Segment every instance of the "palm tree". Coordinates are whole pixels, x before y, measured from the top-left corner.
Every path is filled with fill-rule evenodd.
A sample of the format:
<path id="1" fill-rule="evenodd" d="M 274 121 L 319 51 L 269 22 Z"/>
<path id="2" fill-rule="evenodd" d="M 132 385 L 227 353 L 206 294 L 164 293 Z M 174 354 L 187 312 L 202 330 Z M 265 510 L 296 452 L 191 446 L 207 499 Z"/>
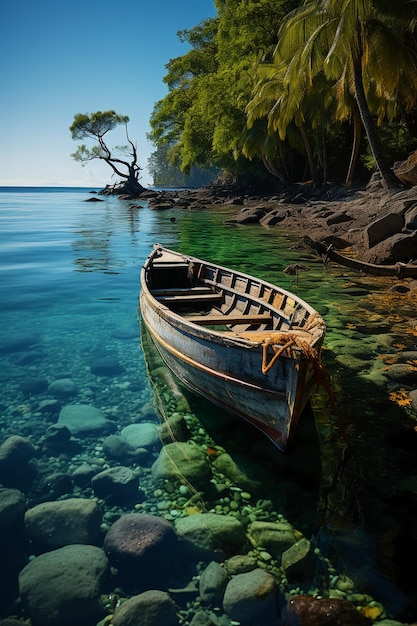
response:
<path id="1" fill-rule="evenodd" d="M 417 15 L 416 3 L 398 0 L 394 3 L 386 0 L 309 0 L 288 14 L 279 31 L 279 40 L 274 57 L 277 89 L 275 95 L 275 103 L 271 105 L 272 93 L 265 90 L 261 80 L 255 88 L 252 102 L 248 105 L 249 121 L 263 109 L 258 100 L 265 98 L 264 106 L 270 106 L 268 116 L 270 129 L 275 126 L 282 135 L 290 122 L 297 121 L 300 128 L 305 117 L 317 121 L 317 110 L 312 117 L 311 106 L 318 101 L 324 106 L 333 106 L 332 98 L 325 95 L 325 86 L 319 76 L 323 76 L 327 81 L 327 90 L 338 100 L 333 115 L 338 120 L 352 118 L 354 123 L 354 143 L 347 183 L 351 183 L 354 164 L 357 159 L 360 134 L 359 116 L 383 181 L 387 188 L 397 188 L 400 182 L 388 165 L 384 156 L 373 115 L 377 115 L 379 124 L 385 119 L 390 121 L 417 104 L 417 48 L 414 33 Z M 271 86 L 273 69 L 269 67 L 269 73 Z M 318 84 L 321 91 L 317 95 Z"/>
<path id="2" fill-rule="evenodd" d="M 347 77 L 375 160 L 385 186 L 390 189 L 398 187 L 400 182 L 388 165 L 382 151 L 381 144 L 372 112 L 379 109 L 379 122 L 385 117 L 392 120 L 400 105 L 415 106 L 416 100 L 417 61 L 416 39 L 411 35 L 417 15 L 416 5 L 405 0 L 397 0 L 393 3 L 386 0 L 319 0 L 312 3 L 320 11 L 324 19 L 333 30 L 333 39 L 324 62 L 324 71 L 327 78 L 339 80 L 342 75 Z M 371 93 L 377 98 L 372 102 Z"/>
<path id="3" fill-rule="evenodd" d="M 287 137 L 293 123 L 296 127 L 301 138 L 310 176 L 313 182 L 317 182 L 317 178 L 310 138 L 305 126 L 305 117 L 303 108 L 305 92 L 303 85 L 297 84 L 298 90 L 289 88 L 285 79 L 286 69 L 285 63 L 280 61 L 277 52 L 274 56 L 274 63 L 261 63 L 257 69 L 257 81 L 254 87 L 252 97 L 247 106 L 247 115 L 248 127 L 252 128 L 257 119 L 266 118 L 268 131 L 270 135 L 278 134 L 279 141 L 283 142 Z M 292 145 L 298 145 L 293 137 Z"/>

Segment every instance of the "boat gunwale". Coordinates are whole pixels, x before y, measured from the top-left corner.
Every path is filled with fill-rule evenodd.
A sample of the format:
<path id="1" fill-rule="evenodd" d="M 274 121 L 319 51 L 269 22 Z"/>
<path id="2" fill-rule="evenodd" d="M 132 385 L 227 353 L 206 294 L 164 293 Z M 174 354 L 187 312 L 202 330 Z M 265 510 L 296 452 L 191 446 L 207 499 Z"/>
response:
<path id="1" fill-rule="evenodd" d="M 297 306 L 303 307 L 310 315 L 317 315 L 321 322 L 314 327 L 319 329 L 316 335 L 299 327 L 290 328 L 284 332 L 307 332 L 311 338 L 312 348 L 321 341 L 325 333 L 326 326 L 322 317 L 315 309 L 304 300 L 295 294 L 269 282 L 242 272 L 171 250 L 155 243 L 153 252 L 147 258 L 141 270 L 141 298 L 146 297 L 151 308 L 168 323 L 203 339 L 226 345 L 244 347 L 250 349 L 262 349 L 260 340 L 252 341 L 246 337 L 239 336 L 232 331 L 220 331 L 209 329 L 189 320 L 162 303 L 153 295 L 146 278 L 147 273 L 151 268 L 157 252 L 164 252 L 178 257 L 178 262 L 199 263 L 207 267 L 221 270 L 235 274 L 249 280 L 254 280 L 280 294 L 293 299 Z M 288 319 L 283 316 L 281 310 L 266 301 L 251 295 L 250 293 L 240 292 L 226 285 L 222 286 L 220 282 L 210 281 L 213 286 L 217 284 L 221 288 L 246 298 L 254 303 L 259 304 L 288 322 Z M 258 335 L 263 332 L 266 338 L 277 334 L 281 331 L 274 329 L 261 331 L 255 331 Z M 303 351 L 294 346 L 294 351 L 303 359 Z"/>

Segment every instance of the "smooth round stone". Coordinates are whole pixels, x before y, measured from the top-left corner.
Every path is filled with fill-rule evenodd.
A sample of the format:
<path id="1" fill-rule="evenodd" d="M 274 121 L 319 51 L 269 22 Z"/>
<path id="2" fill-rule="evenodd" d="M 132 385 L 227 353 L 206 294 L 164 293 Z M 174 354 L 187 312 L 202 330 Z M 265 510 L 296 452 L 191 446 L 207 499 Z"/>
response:
<path id="1" fill-rule="evenodd" d="M 76 385 L 74 381 L 68 378 L 62 378 L 64 379 L 59 379 L 50 384 L 48 388 L 48 393 L 56 397 L 64 397 L 73 395 L 77 393 Z"/>
<path id="2" fill-rule="evenodd" d="M 122 438 L 128 441 L 133 448 L 149 448 L 159 444 L 159 435 L 158 430 L 155 424 L 150 422 L 143 422 L 135 424 L 131 424 L 122 429 L 121 434 L 120 432 Z"/>

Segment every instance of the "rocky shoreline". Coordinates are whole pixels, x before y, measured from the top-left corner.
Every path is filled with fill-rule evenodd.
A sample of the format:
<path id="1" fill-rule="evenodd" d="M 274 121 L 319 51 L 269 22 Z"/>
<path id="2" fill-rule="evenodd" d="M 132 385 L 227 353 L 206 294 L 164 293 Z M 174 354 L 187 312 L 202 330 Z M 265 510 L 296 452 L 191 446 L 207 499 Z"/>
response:
<path id="1" fill-rule="evenodd" d="M 236 216 L 227 222 L 235 225 L 258 224 L 266 228 L 276 228 L 303 236 L 307 235 L 311 238 L 341 251 L 346 251 L 362 261 L 376 264 L 415 263 L 417 259 L 417 186 L 390 193 L 384 189 L 378 180 L 373 179 L 366 187 L 352 189 L 340 188 L 331 188 L 327 190 L 313 190 L 307 185 L 299 185 L 275 195 L 261 195 L 240 194 L 228 188 L 212 187 L 196 190 L 149 192 L 142 195 L 155 210 L 177 209 L 196 210 L 222 205 L 236 207 Z"/>

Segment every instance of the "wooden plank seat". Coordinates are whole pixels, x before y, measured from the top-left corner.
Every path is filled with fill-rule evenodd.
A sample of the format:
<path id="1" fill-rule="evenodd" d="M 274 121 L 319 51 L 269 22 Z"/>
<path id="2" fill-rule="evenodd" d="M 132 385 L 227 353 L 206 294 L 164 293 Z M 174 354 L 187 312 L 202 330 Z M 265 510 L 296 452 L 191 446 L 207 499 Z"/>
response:
<path id="1" fill-rule="evenodd" d="M 189 264 L 185 262 L 177 262 L 163 261 L 155 260 L 153 264 L 153 269 L 158 270 L 158 271 L 162 269 L 187 269 L 189 268 Z"/>
<path id="2" fill-rule="evenodd" d="M 196 303 L 217 302 L 223 299 L 223 295 L 220 293 L 212 293 L 194 294 L 193 293 L 186 295 L 169 295 L 165 296 L 157 297 L 158 301 L 164 304 L 179 304 Z"/>
<path id="3" fill-rule="evenodd" d="M 253 325 L 258 324 L 266 324 L 272 321 L 271 315 L 267 313 L 261 314 L 246 315 L 244 314 L 233 313 L 225 315 L 217 314 L 198 315 L 186 316 L 187 321 L 200 325 L 228 325 L 249 324 Z"/>
<path id="4" fill-rule="evenodd" d="M 171 288 L 153 289 L 151 294 L 158 298 L 160 297 L 174 295 L 174 296 L 181 295 L 197 295 L 210 294 L 215 293 L 209 286 L 205 286 L 195 287 L 173 287 Z"/>

